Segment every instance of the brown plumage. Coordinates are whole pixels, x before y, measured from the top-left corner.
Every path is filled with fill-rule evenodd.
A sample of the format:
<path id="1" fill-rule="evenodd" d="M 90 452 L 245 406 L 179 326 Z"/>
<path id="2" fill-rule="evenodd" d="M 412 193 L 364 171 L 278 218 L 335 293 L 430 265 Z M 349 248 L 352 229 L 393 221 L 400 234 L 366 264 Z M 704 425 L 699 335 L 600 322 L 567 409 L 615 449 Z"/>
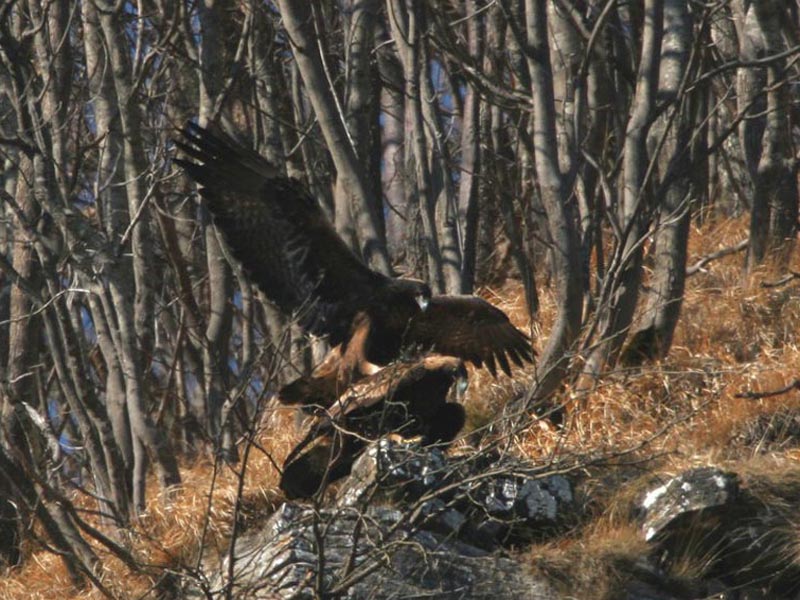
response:
<path id="1" fill-rule="evenodd" d="M 393 363 L 377 373 L 354 384 L 323 414 L 312 421 L 304 438 L 290 454 L 285 463 L 280 486 L 289 498 L 313 496 L 327 484 L 348 474 L 353 463 L 367 442 L 388 433 L 398 433 L 406 437 L 421 436 L 424 444 L 449 443 L 463 427 L 466 415 L 460 403 L 448 402 L 449 391 L 455 383 L 458 396 L 465 390 L 467 374 L 462 361 L 454 357 L 431 354 L 419 359 Z"/>
<path id="2" fill-rule="evenodd" d="M 349 384 L 398 358 L 408 348 L 419 348 L 454 356 L 488 368 L 494 376 L 497 366 L 510 375 L 510 362 L 520 365 L 534 357 L 529 338 L 512 325 L 504 313 L 484 300 L 471 296 L 431 296 L 431 289 L 422 281 L 389 277 L 369 269 L 340 238 L 316 202 L 297 181 L 281 176 L 264 158 L 227 137 L 188 123 L 182 132 L 183 138 L 176 145 L 195 161 L 175 160 L 200 186 L 200 192 L 233 253 L 256 285 L 284 312 L 294 316 L 309 333 L 327 336 L 332 347 L 340 346 L 331 362 L 310 378 L 294 382 L 279 395 L 285 402 L 294 403 L 322 393 L 328 405 Z"/>

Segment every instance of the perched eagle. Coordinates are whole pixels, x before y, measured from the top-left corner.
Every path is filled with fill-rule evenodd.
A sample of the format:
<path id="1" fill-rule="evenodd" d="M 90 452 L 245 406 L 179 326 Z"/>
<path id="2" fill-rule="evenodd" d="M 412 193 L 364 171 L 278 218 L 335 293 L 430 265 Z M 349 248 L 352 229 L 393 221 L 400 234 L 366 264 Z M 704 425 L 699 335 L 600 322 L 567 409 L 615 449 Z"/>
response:
<path id="1" fill-rule="evenodd" d="M 486 366 L 494 376 L 497 367 L 510 374 L 510 361 L 520 366 L 534 356 L 529 338 L 510 323 L 507 315 L 487 302 L 474 296 L 431 296 L 431 289 L 422 281 L 388 277 L 370 269 L 341 239 L 316 202 L 297 181 L 280 175 L 264 158 L 227 137 L 188 122 L 177 146 L 197 162 L 175 160 L 200 186 L 200 192 L 233 253 L 255 284 L 284 312 L 295 317 L 306 331 L 327 338 L 334 351 L 310 376 L 291 383 L 279 394 L 283 403 L 314 403 L 329 406 L 349 384 L 394 361 L 407 348 L 421 348 Z"/>
<path id="2" fill-rule="evenodd" d="M 280 485 L 288 498 L 311 497 L 328 484 L 348 474 L 353 463 L 368 442 L 388 433 L 398 433 L 406 437 L 422 437 L 422 444 L 450 443 L 465 424 L 464 408 L 456 402 L 448 402 L 449 390 L 455 385 L 456 396 L 460 396 L 466 388 L 467 376 L 463 361 L 455 357 L 430 354 L 413 360 L 400 360 L 352 385 L 330 408 L 311 422 L 307 434 L 286 459 Z"/>

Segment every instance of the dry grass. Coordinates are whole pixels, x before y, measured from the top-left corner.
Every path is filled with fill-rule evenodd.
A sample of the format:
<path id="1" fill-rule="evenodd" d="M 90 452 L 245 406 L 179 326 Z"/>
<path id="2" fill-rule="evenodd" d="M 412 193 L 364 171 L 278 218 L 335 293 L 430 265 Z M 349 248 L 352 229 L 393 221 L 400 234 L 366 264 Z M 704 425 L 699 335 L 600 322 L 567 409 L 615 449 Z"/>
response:
<path id="1" fill-rule="evenodd" d="M 165 569 L 176 570 L 197 568 L 200 547 L 204 549 L 203 559 L 225 551 L 232 527 L 241 466 L 230 467 L 207 458 L 200 458 L 181 468 L 182 485 L 167 498 L 155 494 L 149 501 L 146 513 L 138 518 L 126 534 L 127 545 L 143 568 L 136 573 L 119 559 L 95 544 L 95 549 L 103 561 L 97 578 L 118 598 L 145 598 L 151 596 Z M 294 411 L 287 409 L 268 410 L 247 463 L 244 488 L 237 520 L 244 527 L 253 522 L 260 522 L 284 500 L 278 489 L 279 473 L 274 464 L 281 464 L 300 435 L 296 433 Z M 90 588 L 76 594 L 61 560 L 47 551 L 34 551 L 21 567 L 0 580 L 0 599 L 25 598 L 48 600 L 55 597 L 89 599 L 105 597 L 98 591 Z M 77 497 L 73 500 L 78 508 L 90 506 L 85 498 Z M 157 490 L 157 482 L 152 477 L 148 483 L 148 490 Z"/>
<path id="2" fill-rule="evenodd" d="M 740 473 L 745 483 L 766 498 L 784 498 L 800 489 L 800 468 L 795 466 L 800 448 L 788 442 L 792 417 L 800 414 L 800 394 L 795 390 L 772 398 L 756 399 L 736 398 L 740 392 L 775 390 L 800 378 L 800 280 L 767 289 L 761 283 L 779 280 L 780 274 L 764 270 L 743 276 L 741 253 L 718 260 L 688 280 L 682 316 L 669 358 L 661 363 L 609 374 L 588 395 L 565 389 L 562 398 L 571 408 L 563 429 L 538 420 L 515 438 L 515 451 L 534 460 L 551 457 L 554 452 L 608 457 L 625 452 L 623 456 L 586 469 L 581 499 L 590 518 L 569 537 L 524 551 L 534 567 L 564 580 L 578 573 L 594 573 L 578 585 L 600 598 L 615 589 L 619 566 L 646 551 L 629 515 L 632 504 L 649 484 L 692 466 L 715 464 Z M 131 529 L 129 546 L 146 567 L 136 574 L 106 552 L 100 577 L 119 598 L 144 597 L 156 582 L 161 566 L 196 565 L 199 547 L 223 549 L 230 530 L 239 479 L 233 469 L 223 466 L 215 473 L 212 461 L 199 460 L 182 468 L 184 484 L 171 501 L 153 497 L 146 514 Z M 294 441 L 293 413 L 286 410 L 268 415 L 247 467 L 240 523 L 256 522 L 282 501 L 277 489 L 278 474 L 270 458 L 280 464 Z M 0 598 L 100 597 L 90 590 L 75 595 L 60 560 L 44 550 L 32 550 L 24 566 L 0 580 Z M 532 368 L 510 380 L 502 375 L 495 381 L 484 371 L 472 372 L 466 401 L 470 428 L 481 427 L 493 418 L 511 395 L 525 388 L 532 378 Z M 557 311 L 548 289 L 541 293 L 542 308 L 537 322 L 530 325 L 520 284 L 512 281 L 500 287 L 482 290 L 482 295 L 506 311 L 517 326 L 531 330 L 538 351 Z M 692 233 L 689 261 L 746 237 L 746 224 L 742 219 L 707 224 Z M 800 260 L 795 255 L 791 269 L 800 271 Z"/>

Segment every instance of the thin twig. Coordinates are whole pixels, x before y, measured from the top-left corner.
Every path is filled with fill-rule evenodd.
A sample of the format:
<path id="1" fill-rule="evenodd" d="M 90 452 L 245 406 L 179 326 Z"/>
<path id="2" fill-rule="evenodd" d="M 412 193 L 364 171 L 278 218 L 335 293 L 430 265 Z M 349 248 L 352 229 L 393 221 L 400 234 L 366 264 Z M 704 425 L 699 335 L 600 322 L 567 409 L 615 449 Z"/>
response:
<path id="1" fill-rule="evenodd" d="M 727 247 L 707 255 L 698 260 L 695 264 L 686 269 L 686 277 L 690 276 L 702 271 L 705 266 L 706 265 L 714 260 L 745 250 L 749 245 L 749 238 L 746 238 L 735 245 L 730 247 Z"/>
<path id="2" fill-rule="evenodd" d="M 770 282 L 763 282 L 759 285 L 763 288 L 774 288 L 782 286 L 796 279 L 800 278 L 800 272 L 791 271 L 787 274 L 776 281 Z"/>
<path id="3" fill-rule="evenodd" d="M 760 399 L 778 396 L 785 394 L 795 389 L 800 390 L 800 379 L 796 379 L 791 383 L 783 388 L 762 392 L 747 391 L 739 393 L 734 396 L 735 398 L 754 399 Z"/>

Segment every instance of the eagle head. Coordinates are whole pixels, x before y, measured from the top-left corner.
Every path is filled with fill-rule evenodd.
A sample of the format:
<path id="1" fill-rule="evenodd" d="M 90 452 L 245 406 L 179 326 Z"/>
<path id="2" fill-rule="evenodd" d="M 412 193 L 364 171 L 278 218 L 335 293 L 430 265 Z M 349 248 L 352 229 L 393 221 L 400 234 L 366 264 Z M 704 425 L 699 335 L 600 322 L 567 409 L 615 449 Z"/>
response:
<path id="1" fill-rule="evenodd" d="M 461 399 L 466 391 L 468 386 L 468 373 L 464 361 L 456 357 L 434 353 L 426 355 L 423 360 L 424 368 L 430 372 L 437 372 L 445 376 L 447 388 L 454 388 L 456 398 Z"/>
<path id="2" fill-rule="evenodd" d="M 421 280 L 409 278 L 399 278 L 393 280 L 391 286 L 394 293 L 404 296 L 413 300 L 422 311 L 426 310 L 432 296 L 432 292 L 428 284 Z"/>

